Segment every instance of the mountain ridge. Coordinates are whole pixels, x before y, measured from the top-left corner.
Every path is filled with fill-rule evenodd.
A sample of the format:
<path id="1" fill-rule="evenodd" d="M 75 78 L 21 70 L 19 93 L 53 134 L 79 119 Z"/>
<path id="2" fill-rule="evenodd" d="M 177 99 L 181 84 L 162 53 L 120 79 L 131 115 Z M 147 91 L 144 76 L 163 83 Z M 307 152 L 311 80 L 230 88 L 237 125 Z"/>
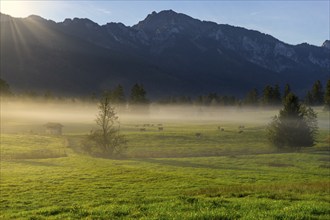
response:
<path id="1" fill-rule="evenodd" d="M 135 83 L 143 83 L 150 94 L 155 97 L 174 95 L 196 95 L 208 92 L 215 92 L 226 94 L 242 95 L 254 87 L 260 90 L 267 84 L 277 84 L 291 83 L 293 88 L 299 93 L 303 93 L 310 87 L 314 80 L 325 80 L 329 77 L 330 63 L 330 53 L 328 40 L 320 47 L 307 44 L 289 45 L 271 36 L 254 30 L 206 21 L 202 21 L 171 10 L 150 13 L 145 19 L 130 27 L 123 24 L 110 22 L 104 25 L 100 25 L 88 19 L 66 19 L 62 22 L 56 22 L 36 16 L 30 16 L 26 18 L 15 18 L 1 14 L 1 55 L 1 75 L 15 90 L 37 90 L 41 91 L 50 90 L 67 94 L 88 94 L 112 87 L 120 83 L 127 89 Z M 24 54 L 24 48 L 29 51 L 30 58 Z M 15 66 L 11 65 L 16 60 L 20 60 L 19 64 Z M 53 83 L 45 83 L 49 78 L 54 79 Z M 22 36 L 18 37 L 18 31 Z"/>

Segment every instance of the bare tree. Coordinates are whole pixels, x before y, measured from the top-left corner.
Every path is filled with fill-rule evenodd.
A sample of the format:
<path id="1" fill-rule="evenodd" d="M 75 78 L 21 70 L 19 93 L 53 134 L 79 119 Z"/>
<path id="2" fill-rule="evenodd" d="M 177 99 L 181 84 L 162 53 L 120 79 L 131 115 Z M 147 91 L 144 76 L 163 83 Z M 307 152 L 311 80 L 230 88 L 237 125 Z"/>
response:
<path id="1" fill-rule="evenodd" d="M 127 142 L 124 136 L 120 134 L 120 123 L 117 115 L 116 114 L 115 110 L 111 105 L 109 96 L 103 95 L 98 105 L 98 113 L 95 121 L 98 126 L 98 129 L 92 130 L 88 140 L 92 141 L 99 150 L 108 156 L 121 155 L 126 148 L 126 144 Z"/>

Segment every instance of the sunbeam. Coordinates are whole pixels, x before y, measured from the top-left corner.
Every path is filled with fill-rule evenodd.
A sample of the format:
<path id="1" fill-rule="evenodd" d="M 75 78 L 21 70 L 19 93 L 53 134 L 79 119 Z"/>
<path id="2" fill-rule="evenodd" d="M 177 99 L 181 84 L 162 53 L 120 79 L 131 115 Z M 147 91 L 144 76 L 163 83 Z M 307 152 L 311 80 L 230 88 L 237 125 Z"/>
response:
<path id="1" fill-rule="evenodd" d="M 6 0 L 0 2 L 0 9 L 1 13 L 9 14 L 12 16 L 19 17 L 23 17 L 28 16 L 28 14 L 31 9 L 31 3 L 30 5 L 29 1 L 10 1 Z"/>

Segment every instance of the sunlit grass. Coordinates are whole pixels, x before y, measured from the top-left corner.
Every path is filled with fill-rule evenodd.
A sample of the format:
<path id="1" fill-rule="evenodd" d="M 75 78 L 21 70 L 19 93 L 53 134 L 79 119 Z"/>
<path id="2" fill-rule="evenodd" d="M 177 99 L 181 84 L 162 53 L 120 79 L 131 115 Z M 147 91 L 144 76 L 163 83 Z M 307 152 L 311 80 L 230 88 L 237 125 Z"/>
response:
<path id="1" fill-rule="evenodd" d="M 329 134 L 327 129 L 321 129 L 317 137 L 317 145 L 297 152 L 280 152 L 268 144 L 264 123 L 245 123 L 244 133 L 238 133 L 240 122 L 194 121 L 171 121 L 144 119 L 139 121 L 123 120 L 121 132 L 127 136 L 129 149 L 124 158 L 117 160 L 98 158 L 89 156 L 80 149 L 91 123 L 83 122 L 65 123 L 65 135 L 57 137 L 46 136 L 42 134 L 14 133 L 1 134 L 1 146 L 0 219 L 182 219 L 330 219 L 330 177 Z M 146 127 L 146 131 L 140 132 L 143 123 L 155 124 Z M 158 123 L 162 123 L 163 131 L 158 130 Z M 202 133 L 201 137 L 195 137 L 197 132 Z M 217 129 L 220 124 L 224 131 Z"/>
<path id="2" fill-rule="evenodd" d="M 5 134 L 1 134 L 1 159 L 31 159 L 46 158 L 61 157 L 66 156 L 65 148 L 67 147 L 67 143 L 66 139 L 59 137 L 54 137 L 35 135 L 19 134 L 15 135 Z"/>
<path id="3" fill-rule="evenodd" d="M 109 160 L 78 156 L 51 159 L 2 161 L 1 186 L 1 210 L 2 218 L 24 218 L 31 217 L 60 219 L 65 218 L 81 218 L 85 217 L 94 218 L 159 218 L 174 219 L 186 218 L 201 219 L 224 217 L 231 218 L 273 217 L 281 215 L 286 218 L 316 217 L 327 219 L 330 214 L 329 201 L 329 170 L 320 167 L 328 157 L 327 155 L 304 154 L 282 154 L 230 157 L 225 156 L 217 157 L 181 158 L 169 159 Z M 279 164 L 284 162 L 291 165 L 287 167 L 276 167 L 271 164 Z"/>

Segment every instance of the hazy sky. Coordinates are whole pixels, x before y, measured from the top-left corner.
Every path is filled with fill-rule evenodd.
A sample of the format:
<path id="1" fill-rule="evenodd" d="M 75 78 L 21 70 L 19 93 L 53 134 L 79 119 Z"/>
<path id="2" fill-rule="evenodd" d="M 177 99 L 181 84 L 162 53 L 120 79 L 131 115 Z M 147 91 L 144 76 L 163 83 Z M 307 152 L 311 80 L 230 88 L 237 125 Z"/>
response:
<path id="1" fill-rule="evenodd" d="M 296 0 L 288 1 L 281 0 L 273 1 L 266 0 L 252 1 L 247 0 L 217 1 L 177 1 L 173 0 L 161 1 L 152 0 L 146 1 L 77 1 L 73 0 L 69 1 L 56 1 L 52 0 L 46 1 L 23 1 L 1 0 L 1 12 L 16 17 L 27 17 L 28 15 L 35 14 L 58 22 L 62 21 L 66 18 L 88 18 L 101 25 L 110 22 L 121 22 L 126 25 L 131 26 L 144 19 L 147 15 L 153 11 L 158 12 L 162 10 L 171 9 L 177 12 L 184 13 L 192 17 L 202 20 L 208 20 L 223 24 L 228 24 L 257 30 L 271 35 L 285 42 L 292 44 L 297 44 L 305 42 L 320 46 L 325 40 L 330 38 L 330 29 L 329 25 L 330 17 L 330 0 L 322 0 L 300 1 Z"/>

